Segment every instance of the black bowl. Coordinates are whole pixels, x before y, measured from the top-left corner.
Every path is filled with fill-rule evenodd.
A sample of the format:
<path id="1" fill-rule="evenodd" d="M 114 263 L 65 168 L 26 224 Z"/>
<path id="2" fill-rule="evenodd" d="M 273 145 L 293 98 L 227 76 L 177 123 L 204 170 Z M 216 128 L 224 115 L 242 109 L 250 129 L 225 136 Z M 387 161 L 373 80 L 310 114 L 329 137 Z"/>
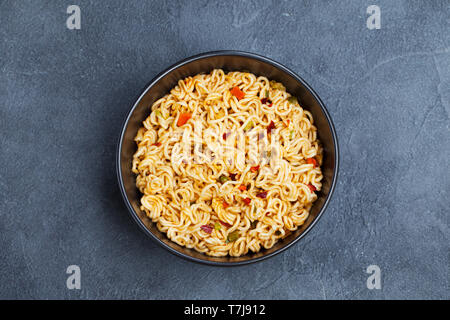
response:
<path id="1" fill-rule="evenodd" d="M 330 117 L 323 103 L 318 96 L 303 79 L 282 65 L 265 57 L 250 53 L 237 51 L 217 51 L 197 55 L 186 59 L 170 67 L 154 78 L 139 97 L 128 114 L 121 132 L 117 153 L 117 173 L 120 189 L 126 204 L 133 218 L 144 232 L 169 251 L 179 256 L 193 261 L 212 265 L 229 266 L 241 265 L 263 260 L 283 251 L 302 238 L 316 223 L 323 213 L 331 197 L 336 183 L 338 168 L 338 144 L 335 130 Z M 140 209 L 140 201 L 141 195 L 135 184 L 136 177 L 131 170 L 132 157 L 136 150 L 134 138 L 143 121 L 150 114 L 150 107 L 155 101 L 169 92 L 177 83 L 180 79 L 200 73 L 207 73 L 216 68 L 220 68 L 226 71 L 246 71 L 281 82 L 286 87 L 288 92 L 297 97 L 302 107 L 310 111 L 313 115 L 319 138 L 323 145 L 324 157 L 322 168 L 324 177 L 322 189 L 318 194 L 318 198 L 311 209 L 309 217 L 301 227 L 284 239 L 279 241 L 270 249 L 264 249 L 257 253 L 252 253 L 239 257 L 211 257 L 191 249 L 180 246 L 167 238 L 165 234 L 160 232 L 152 221 Z"/>

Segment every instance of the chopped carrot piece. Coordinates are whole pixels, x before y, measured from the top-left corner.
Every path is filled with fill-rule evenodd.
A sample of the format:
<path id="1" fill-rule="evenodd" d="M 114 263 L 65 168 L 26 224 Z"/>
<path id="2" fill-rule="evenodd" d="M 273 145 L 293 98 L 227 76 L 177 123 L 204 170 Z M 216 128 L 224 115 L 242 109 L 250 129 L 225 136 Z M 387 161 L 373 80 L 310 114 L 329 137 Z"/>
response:
<path id="1" fill-rule="evenodd" d="M 318 163 L 317 165 L 317 162 L 315 158 L 308 158 L 307 161 L 308 164 L 313 164 L 314 167 L 317 167 Z"/>
<path id="2" fill-rule="evenodd" d="M 229 207 L 229 204 L 225 201 L 223 201 L 223 206 L 225 209 Z"/>
<path id="3" fill-rule="evenodd" d="M 160 147 L 161 145 L 161 143 L 159 142 L 155 143 L 152 145 L 155 146 Z"/>
<path id="4" fill-rule="evenodd" d="M 308 186 L 311 191 L 312 192 L 316 191 L 316 189 L 312 184 L 308 184 Z"/>
<path id="5" fill-rule="evenodd" d="M 250 170 L 251 172 L 255 173 L 259 170 L 260 166 L 259 165 L 257 166 L 251 167 Z"/>
<path id="6" fill-rule="evenodd" d="M 242 184 L 243 185 L 241 185 L 237 188 L 242 191 L 246 191 L 247 189 L 247 187 L 246 186 Z"/>
<path id="7" fill-rule="evenodd" d="M 177 125 L 180 126 L 181 126 L 187 123 L 187 122 L 192 116 L 191 114 L 186 112 L 187 113 L 181 113 L 178 119 Z"/>
<path id="8" fill-rule="evenodd" d="M 231 94 L 237 98 L 238 100 L 242 100 L 240 99 L 244 98 L 245 94 L 238 86 L 235 86 L 235 87 L 231 89 Z"/>
<path id="9" fill-rule="evenodd" d="M 244 198 L 243 201 L 246 205 L 249 205 L 251 201 L 251 199 L 249 198 Z"/>

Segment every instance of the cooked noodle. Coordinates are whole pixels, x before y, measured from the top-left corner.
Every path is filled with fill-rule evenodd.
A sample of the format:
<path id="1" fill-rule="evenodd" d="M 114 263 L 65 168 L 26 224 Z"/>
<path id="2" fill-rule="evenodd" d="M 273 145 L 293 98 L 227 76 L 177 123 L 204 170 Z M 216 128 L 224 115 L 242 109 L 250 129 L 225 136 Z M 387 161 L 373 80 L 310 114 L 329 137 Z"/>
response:
<path id="1" fill-rule="evenodd" d="M 247 72 L 225 72 L 217 68 L 209 74 L 200 74 L 179 81 L 169 94 L 158 100 L 151 107 L 152 111 L 139 130 L 135 138 L 138 148 L 133 158 L 132 169 L 137 175 L 136 184 L 142 195 L 141 208 L 147 215 L 168 238 L 182 246 L 188 247 L 212 256 L 238 256 L 270 248 L 279 240 L 302 225 L 307 218 L 312 204 L 317 198 L 316 191 L 321 189 L 322 173 L 320 167 L 322 160 L 322 152 L 311 113 L 303 109 L 281 84 Z"/>

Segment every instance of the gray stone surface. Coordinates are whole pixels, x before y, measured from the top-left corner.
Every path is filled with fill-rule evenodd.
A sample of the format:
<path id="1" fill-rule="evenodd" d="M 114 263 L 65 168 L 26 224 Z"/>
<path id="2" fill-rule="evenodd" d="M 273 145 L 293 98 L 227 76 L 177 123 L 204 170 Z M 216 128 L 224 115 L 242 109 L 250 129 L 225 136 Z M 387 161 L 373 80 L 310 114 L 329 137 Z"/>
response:
<path id="1" fill-rule="evenodd" d="M 449 182 L 450 42 L 450 6 L 448 1 L 254 1 L 24 1 L 0 0 L 0 298 L 130 298 L 145 299 L 178 298 L 369 299 L 426 298 L 449 299 Z M 327 211 L 312 232 L 291 249 L 264 262 L 236 268 L 220 268 L 194 264 L 171 255 L 145 236 L 130 218 L 124 206 L 117 187 L 114 160 L 119 129 L 135 97 L 150 79 L 169 65 L 194 54 L 217 49 L 238 49 L 266 55 L 286 65 L 306 79 L 324 100 L 334 120 L 340 141 L 342 163 L 336 192 Z M 82 289 L 70 291 L 66 288 L 66 267 L 72 264 L 80 265 L 82 274 Z M 367 290 L 365 269 L 372 264 L 380 266 L 382 273 L 382 290 Z M 82 29 L 74 32 L 66 28 L 67 8 L 71 3 L 81 6 Z M 366 26 L 366 7 L 375 3 L 381 7 L 381 30 L 369 30 Z"/>

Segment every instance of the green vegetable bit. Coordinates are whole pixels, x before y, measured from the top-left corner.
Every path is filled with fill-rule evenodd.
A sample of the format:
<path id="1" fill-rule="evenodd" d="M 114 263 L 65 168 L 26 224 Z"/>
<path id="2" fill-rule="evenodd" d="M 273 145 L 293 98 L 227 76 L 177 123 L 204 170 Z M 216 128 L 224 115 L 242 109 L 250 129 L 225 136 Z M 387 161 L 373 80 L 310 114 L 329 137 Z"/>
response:
<path id="1" fill-rule="evenodd" d="M 222 183 L 224 183 L 230 180 L 231 179 L 227 176 L 223 175 L 221 175 L 218 180 Z"/>
<path id="2" fill-rule="evenodd" d="M 298 99 L 296 97 L 292 96 L 287 99 L 289 103 L 294 104 L 298 103 Z"/>
<path id="3" fill-rule="evenodd" d="M 290 133 L 290 139 L 292 139 L 293 138 L 294 130 L 291 130 Z"/>
<path id="4" fill-rule="evenodd" d="M 232 232 L 228 235 L 227 240 L 229 242 L 233 242 L 237 240 L 240 236 L 240 235 L 238 231 L 234 231 Z"/>
<path id="5" fill-rule="evenodd" d="M 161 117 L 162 117 L 162 114 L 160 110 L 156 110 L 155 113 L 156 116 Z"/>
<path id="6" fill-rule="evenodd" d="M 284 92 L 285 88 L 281 83 L 274 81 L 270 81 L 270 84 L 271 88 L 278 90 L 283 90 Z"/>
<path id="7" fill-rule="evenodd" d="M 253 128 L 254 125 L 252 121 L 250 121 L 244 128 L 245 131 L 250 130 L 252 128 Z"/>
<path id="8" fill-rule="evenodd" d="M 265 92 L 265 98 L 269 98 L 269 90 L 266 89 Z"/>
<path id="9" fill-rule="evenodd" d="M 216 230 L 220 230 L 221 228 L 221 224 L 218 222 L 217 221 L 214 225 L 214 229 Z"/>

